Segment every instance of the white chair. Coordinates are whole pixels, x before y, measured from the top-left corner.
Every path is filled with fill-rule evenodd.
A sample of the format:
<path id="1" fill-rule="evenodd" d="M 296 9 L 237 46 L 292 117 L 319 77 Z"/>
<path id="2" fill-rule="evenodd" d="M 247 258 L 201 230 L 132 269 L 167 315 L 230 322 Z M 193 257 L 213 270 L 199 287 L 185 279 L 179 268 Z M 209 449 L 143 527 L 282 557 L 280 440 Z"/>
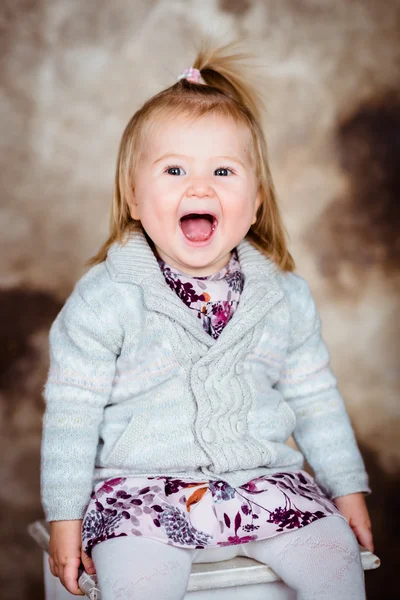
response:
<path id="1" fill-rule="evenodd" d="M 271 568 L 256 561 L 245 557 L 237 557 L 232 559 L 209 563 L 193 563 L 185 600 L 295 600 L 296 596 L 295 592 L 284 583 L 280 579 Z M 77 597 L 67 592 L 58 579 L 52 575 L 48 563 L 48 553 L 49 533 L 47 523 L 43 521 L 37 521 L 29 526 L 28 531 L 44 551 L 44 568 L 45 600 L 70 600 Z M 84 575 L 80 581 L 80 585 L 90 600 L 100 600 L 100 593 L 96 586 L 96 577 Z M 364 570 L 376 569 L 381 565 L 378 557 L 360 546 L 361 559 Z"/>

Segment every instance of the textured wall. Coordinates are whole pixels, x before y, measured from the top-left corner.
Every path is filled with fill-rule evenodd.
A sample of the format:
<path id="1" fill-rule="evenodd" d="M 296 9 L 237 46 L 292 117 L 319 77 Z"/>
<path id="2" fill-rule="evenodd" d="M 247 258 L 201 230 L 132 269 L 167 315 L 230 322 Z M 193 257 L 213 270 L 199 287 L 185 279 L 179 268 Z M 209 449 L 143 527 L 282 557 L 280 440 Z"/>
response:
<path id="1" fill-rule="evenodd" d="M 400 16 L 400 3 L 395 0 L 321 0 L 201 0 L 152 0 L 97 0 L 3 0 L 0 7 L 1 221 L 1 326 L 0 449 L 1 587 L 3 600 L 42 599 L 40 553 L 25 534 L 26 524 L 41 515 L 39 495 L 39 445 L 43 402 L 40 395 L 47 371 L 47 334 L 51 323 L 76 280 L 84 273 L 83 262 L 96 251 L 106 235 L 117 145 L 126 121 L 145 99 L 169 84 L 194 58 L 194 41 L 204 34 L 225 41 L 238 36 L 247 40 L 247 48 L 256 53 L 263 68 L 268 114 L 265 125 L 269 141 L 273 173 L 298 272 L 309 280 L 320 310 L 334 368 L 370 472 L 373 493 L 368 500 L 374 525 L 377 551 L 384 563 L 378 571 L 367 574 L 368 598 L 379 598 L 383 579 L 390 576 L 396 538 L 395 491 L 400 469 L 399 414 L 398 410 L 400 322 L 398 317 L 399 267 L 399 171 L 395 164 L 399 135 L 399 43 L 396 26 Z"/>

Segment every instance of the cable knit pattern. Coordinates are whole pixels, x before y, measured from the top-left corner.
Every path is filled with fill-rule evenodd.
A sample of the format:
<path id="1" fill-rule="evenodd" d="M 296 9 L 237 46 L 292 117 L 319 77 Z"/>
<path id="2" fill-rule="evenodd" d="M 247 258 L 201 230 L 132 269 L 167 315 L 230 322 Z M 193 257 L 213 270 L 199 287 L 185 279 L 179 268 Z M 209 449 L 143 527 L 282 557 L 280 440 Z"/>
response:
<path id="1" fill-rule="evenodd" d="M 106 261 L 91 268 L 78 282 L 50 329 L 50 368 L 44 391 L 46 409 L 43 421 L 42 461 L 42 503 L 48 521 L 83 518 L 94 484 L 110 477 L 144 475 L 165 475 L 196 479 L 223 479 L 233 486 L 239 486 L 258 476 L 302 469 L 306 458 L 313 469 L 316 482 L 330 498 L 361 491 L 369 495 L 368 478 L 347 412 L 329 364 L 329 353 L 321 335 L 321 322 L 308 285 L 304 279 L 294 273 L 283 273 L 245 239 L 236 247 L 245 282 L 238 308 L 217 339 L 207 334 L 192 310 L 182 302 L 166 283 L 155 256 L 142 233 L 130 233 L 125 244 L 115 243 L 109 250 Z M 301 453 L 285 443 L 292 433 Z"/>

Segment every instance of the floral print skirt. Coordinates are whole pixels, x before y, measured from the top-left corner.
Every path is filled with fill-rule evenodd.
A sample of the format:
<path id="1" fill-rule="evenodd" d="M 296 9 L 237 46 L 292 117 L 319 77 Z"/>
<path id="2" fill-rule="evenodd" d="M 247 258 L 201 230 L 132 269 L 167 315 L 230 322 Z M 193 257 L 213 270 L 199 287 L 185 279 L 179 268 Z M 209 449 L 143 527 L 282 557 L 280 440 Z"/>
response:
<path id="1" fill-rule="evenodd" d="M 94 545 L 109 539 L 122 536 L 143 536 L 152 538 L 174 546 L 195 549 L 234 545 L 267 538 L 303 527 L 318 519 L 333 515 L 345 518 L 331 501 L 324 494 L 307 472 L 301 470 L 293 472 L 284 472 L 256 478 L 239 487 L 232 487 L 222 480 L 193 481 L 164 476 L 144 477 L 123 477 L 111 479 L 98 483 L 94 489 L 82 523 L 82 547 L 90 557 Z"/>

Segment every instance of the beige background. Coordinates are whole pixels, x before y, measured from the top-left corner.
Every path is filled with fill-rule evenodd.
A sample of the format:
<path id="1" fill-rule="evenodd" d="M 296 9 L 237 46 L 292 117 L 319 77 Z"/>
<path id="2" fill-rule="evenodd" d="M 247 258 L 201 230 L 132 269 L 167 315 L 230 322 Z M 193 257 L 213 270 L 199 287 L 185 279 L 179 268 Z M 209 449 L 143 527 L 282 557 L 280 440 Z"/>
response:
<path id="1" fill-rule="evenodd" d="M 244 1 L 190 0 L 97 0 L 3 0 L 0 7 L 1 217 L 1 336 L 0 443 L 1 595 L 6 600 L 43 598 L 40 552 L 25 534 L 26 524 L 42 515 L 39 494 L 39 454 L 43 388 L 48 364 L 47 331 L 77 279 L 84 273 L 84 261 L 95 252 L 106 237 L 116 151 L 122 131 L 131 114 L 151 95 L 171 84 L 194 57 L 193 41 L 205 34 L 222 41 L 243 37 L 262 65 L 268 113 L 265 123 L 275 181 L 298 272 L 309 281 L 319 307 L 332 360 L 370 474 L 373 493 L 368 499 L 375 535 L 376 551 L 384 563 L 378 571 L 367 573 L 368 599 L 383 598 L 381 588 L 385 580 L 389 598 L 399 526 L 394 501 L 400 468 L 399 413 L 399 189 L 398 160 L 400 115 L 398 30 L 400 3 L 394 0 L 250 0 Z"/>

